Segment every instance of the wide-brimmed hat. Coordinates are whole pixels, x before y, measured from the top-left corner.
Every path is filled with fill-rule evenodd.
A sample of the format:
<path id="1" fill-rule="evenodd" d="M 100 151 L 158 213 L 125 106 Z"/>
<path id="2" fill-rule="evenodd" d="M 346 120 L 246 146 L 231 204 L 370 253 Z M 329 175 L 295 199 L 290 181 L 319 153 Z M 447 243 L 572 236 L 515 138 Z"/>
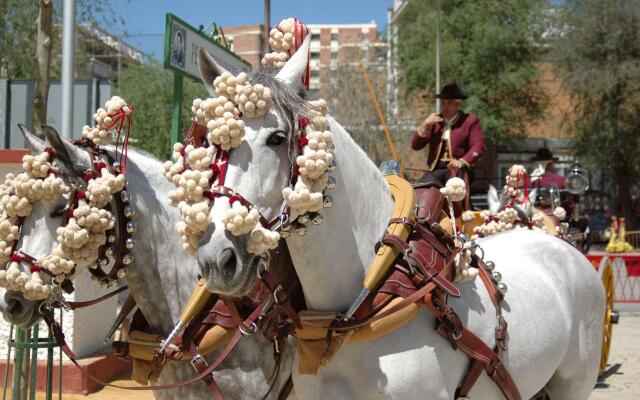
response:
<path id="1" fill-rule="evenodd" d="M 535 156 L 530 159 L 530 161 L 558 161 L 558 158 L 553 156 L 552 152 L 548 149 L 548 148 L 544 147 L 543 148 L 539 148 L 536 152 Z"/>
<path id="2" fill-rule="evenodd" d="M 467 94 L 461 91 L 457 84 L 453 83 L 454 84 L 448 84 L 444 86 L 441 92 L 435 95 L 435 98 L 443 99 L 458 100 L 462 100 L 467 98 L 468 96 Z"/>

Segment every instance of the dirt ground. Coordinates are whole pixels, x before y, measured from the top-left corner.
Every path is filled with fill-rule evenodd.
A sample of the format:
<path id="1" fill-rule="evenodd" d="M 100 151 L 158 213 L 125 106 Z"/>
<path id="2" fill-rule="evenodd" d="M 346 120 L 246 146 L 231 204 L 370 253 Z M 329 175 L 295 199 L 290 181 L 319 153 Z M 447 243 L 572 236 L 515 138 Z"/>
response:
<path id="1" fill-rule="evenodd" d="M 622 311 L 620 317 L 620 324 L 614 325 L 612 346 L 607 369 L 604 379 L 597 384 L 589 400 L 635 400 L 640 399 L 640 312 L 626 312 Z M 135 399 L 140 400 L 153 400 L 153 395 L 148 392 L 134 392 L 112 388 L 107 388 L 87 396 L 63 394 L 62 399 L 67 400 L 89 400 L 93 399 L 108 400 Z M 134 381 L 120 380 L 113 383 L 125 385 L 135 385 Z M 45 396 L 39 393 L 36 399 L 44 400 Z M 53 399 L 58 399 L 56 394 Z"/>
<path id="2" fill-rule="evenodd" d="M 625 400 L 640 399 L 640 312 L 621 312 L 619 324 L 613 326 L 613 337 L 607 370 L 603 380 L 599 382 L 589 400 L 602 400 L 606 399 Z"/>

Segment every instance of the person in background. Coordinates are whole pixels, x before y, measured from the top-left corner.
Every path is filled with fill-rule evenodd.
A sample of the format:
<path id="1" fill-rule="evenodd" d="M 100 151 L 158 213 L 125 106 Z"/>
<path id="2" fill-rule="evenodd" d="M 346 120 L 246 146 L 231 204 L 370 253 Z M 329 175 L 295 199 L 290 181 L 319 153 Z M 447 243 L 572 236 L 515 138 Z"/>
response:
<path id="1" fill-rule="evenodd" d="M 548 187 L 554 184 L 556 185 L 558 189 L 565 189 L 565 177 L 559 174 L 555 173 L 554 166 L 554 162 L 558 160 L 547 147 L 543 147 L 538 149 L 535 156 L 529 160 L 536 164 L 534 170 L 531 174 L 532 187 Z"/>
<path id="2" fill-rule="evenodd" d="M 433 113 L 424 120 L 412 137 L 411 144 L 413 150 L 420 150 L 429 145 L 427 157 L 427 171 L 420 180 L 420 183 L 436 183 L 443 186 L 450 177 L 450 168 L 457 169 L 457 176 L 463 178 L 465 172 L 469 172 L 473 164 L 484 151 L 485 147 L 484 138 L 478 115 L 464 113 L 461 109 L 461 102 L 468 97 L 455 83 L 443 86 L 443 90 L 434 97 L 441 99 L 441 110 L 439 114 Z"/>

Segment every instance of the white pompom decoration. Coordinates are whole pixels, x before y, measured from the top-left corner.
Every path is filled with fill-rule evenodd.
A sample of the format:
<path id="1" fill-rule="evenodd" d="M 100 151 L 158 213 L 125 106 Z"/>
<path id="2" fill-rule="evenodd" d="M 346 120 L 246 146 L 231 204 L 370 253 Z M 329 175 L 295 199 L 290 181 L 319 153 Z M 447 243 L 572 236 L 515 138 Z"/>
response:
<path id="1" fill-rule="evenodd" d="M 454 177 L 447 180 L 445 187 L 441 188 L 440 192 L 451 201 L 455 202 L 460 201 L 464 199 L 466 194 L 466 188 L 465 181 L 458 177 Z"/>
<path id="2" fill-rule="evenodd" d="M 280 234 L 277 232 L 273 232 L 264 228 L 261 224 L 257 224 L 251 232 L 249 242 L 248 240 L 246 249 L 249 254 L 259 255 L 276 248 L 280 239 Z"/>
<path id="3" fill-rule="evenodd" d="M 242 205 L 239 201 L 235 201 L 230 209 L 228 209 L 222 219 L 222 221 L 226 229 L 231 232 L 235 236 L 239 236 L 251 232 L 259 222 L 260 218 L 259 212 L 255 209 L 249 210 L 246 206 Z"/>

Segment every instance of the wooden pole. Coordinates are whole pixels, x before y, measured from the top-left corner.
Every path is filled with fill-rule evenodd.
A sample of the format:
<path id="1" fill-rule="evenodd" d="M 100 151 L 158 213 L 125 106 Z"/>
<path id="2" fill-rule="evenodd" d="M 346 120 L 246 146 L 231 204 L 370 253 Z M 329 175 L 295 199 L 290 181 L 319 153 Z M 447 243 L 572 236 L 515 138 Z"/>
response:
<path id="1" fill-rule="evenodd" d="M 379 120 L 383 127 L 384 132 L 388 141 L 389 146 L 394 160 L 399 161 L 399 158 L 395 146 L 391 137 L 376 94 L 372 85 L 367 71 L 363 63 L 360 61 L 359 65 L 362 72 L 371 98 L 374 104 L 377 114 Z"/>
<path id="2" fill-rule="evenodd" d="M 41 0 L 38 18 L 36 20 L 37 30 L 37 36 L 35 60 L 36 66 L 35 93 L 34 99 L 32 103 L 32 124 L 34 133 L 40 137 L 44 138 L 43 126 L 46 125 L 47 110 L 50 75 L 50 69 L 51 51 L 53 44 L 52 33 L 52 24 L 53 0 Z"/>

